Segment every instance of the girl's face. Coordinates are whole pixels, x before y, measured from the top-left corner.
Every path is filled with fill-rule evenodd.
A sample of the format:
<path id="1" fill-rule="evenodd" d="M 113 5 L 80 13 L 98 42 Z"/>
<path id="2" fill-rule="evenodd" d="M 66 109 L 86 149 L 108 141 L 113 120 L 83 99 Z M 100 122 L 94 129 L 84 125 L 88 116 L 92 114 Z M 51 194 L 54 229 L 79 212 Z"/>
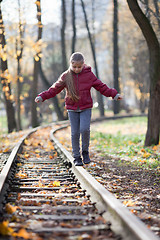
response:
<path id="1" fill-rule="evenodd" d="M 71 62 L 70 64 L 70 68 L 73 72 L 77 74 L 81 72 L 83 68 L 84 64 L 84 63 L 80 61 L 78 62 Z"/>

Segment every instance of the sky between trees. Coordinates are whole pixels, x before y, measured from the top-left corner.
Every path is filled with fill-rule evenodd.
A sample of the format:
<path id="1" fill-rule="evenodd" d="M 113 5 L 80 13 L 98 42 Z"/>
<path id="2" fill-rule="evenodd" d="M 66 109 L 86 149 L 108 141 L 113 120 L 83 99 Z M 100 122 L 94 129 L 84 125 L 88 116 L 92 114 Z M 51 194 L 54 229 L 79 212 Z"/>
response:
<path id="1" fill-rule="evenodd" d="M 42 23 L 44 24 L 51 23 L 60 24 L 60 13 L 61 1 L 59 0 L 41 0 L 42 14 Z M 17 12 L 18 6 L 18 0 L 3 0 L 2 4 L 3 14 L 4 21 L 18 21 L 18 16 Z M 35 24 L 37 23 L 36 14 L 36 5 L 34 4 L 35 0 L 20 0 L 20 3 L 23 8 L 25 19 L 26 20 L 28 24 Z M 17 20 L 16 18 L 17 15 Z"/>

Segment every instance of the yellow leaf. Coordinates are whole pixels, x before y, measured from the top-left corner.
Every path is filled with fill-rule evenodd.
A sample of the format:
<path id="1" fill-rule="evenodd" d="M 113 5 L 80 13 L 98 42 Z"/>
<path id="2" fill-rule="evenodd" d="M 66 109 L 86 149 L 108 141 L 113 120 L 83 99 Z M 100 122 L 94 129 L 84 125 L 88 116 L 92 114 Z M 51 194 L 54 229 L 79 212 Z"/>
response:
<path id="1" fill-rule="evenodd" d="M 142 151 L 140 152 L 146 152 L 144 148 L 140 150 Z"/>
<path id="2" fill-rule="evenodd" d="M 16 232 L 12 233 L 12 236 L 17 237 L 21 237 L 25 239 L 31 239 L 31 234 L 27 232 L 23 227 L 22 229 L 20 229 L 18 233 L 14 233 Z"/>
<path id="3" fill-rule="evenodd" d="M 131 209 L 130 212 L 136 215 L 137 215 L 137 210 L 133 209 Z"/>
<path id="4" fill-rule="evenodd" d="M 55 187 L 59 187 L 60 185 L 60 181 L 54 181 L 54 183 L 53 183 Z"/>
<path id="5" fill-rule="evenodd" d="M 19 79 L 20 82 L 23 82 L 23 77 L 20 76 Z"/>
<path id="6" fill-rule="evenodd" d="M 43 55 L 42 54 L 42 53 L 39 53 L 38 55 L 41 59 Z"/>
<path id="7" fill-rule="evenodd" d="M 13 206 L 8 203 L 7 203 L 5 207 L 7 213 L 11 214 L 15 212 L 16 211 L 18 207 L 17 206 Z"/>
<path id="8" fill-rule="evenodd" d="M 39 61 L 39 57 L 37 56 L 33 57 L 35 58 L 35 61 Z"/>
<path id="9" fill-rule="evenodd" d="M 20 56 L 21 52 L 20 50 L 17 50 L 17 56 Z"/>
<path id="10" fill-rule="evenodd" d="M 38 6 L 40 6 L 40 2 L 38 1 L 37 1 L 34 3 Z"/>
<path id="11" fill-rule="evenodd" d="M 155 146 L 151 149 L 156 150 L 157 150 L 157 146 Z"/>
<path id="12" fill-rule="evenodd" d="M 27 158 L 30 156 L 30 155 L 26 153 L 25 155 L 24 153 L 24 157 Z"/>
<path id="13" fill-rule="evenodd" d="M 130 198 L 130 200 L 126 200 L 122 203 L 125 205 L 129 207 L 134 206 L 135 206 L 137 202 L 133 202 Z"/>
<path id="14" fill-rule="evenodd" d="M 43 185 L 41 181 L 42 180 L 39 180 L 38 185 L 38 187 L 43 187 Z"/>
<path id="15" fill-rule="evenodd" d="M 2 151 L 5 152 L 7 152 L 11 149 L 7 148 L 6 148 Z"/>
<path id="16" fill-rule="evenodd" d="M 35 152 L 36 153 L 40 153 L 40 150 L 36 149 Z"/>
<path id="17" fill-rule="evenodd" d="M 7 59 L 7 55 L 5 54 L 3 54 L 2 59 L 4 61 L 8 60 Z"/>
<path id="18" fill-rule="evenodd" d="M 55 187 L 60 187 L 60 181 L 56 181 L 52 182 L 47 186 L 52 187 L 52 186 Z"/>
<path id="19" fill-rule="evenodd" d="M 143 163 L 147 161 L 145 160 L 139 159 L 139 162 Z"/>
<path id="20" fill-rule="evenodd" d="M 24 179 L 22 178 L 27 178 L 27 174 L 21 171 L 21 170 L 14 176 L 17 178 Z"/>
<path id="21" fill-rule="evenodd" d="M 28 97 L 30 95 L 28 93 L 24 93 L 24 97 Z"/>
<path id="22" fill-rule="evenodd" d="M 47 147 L 51 149 L 49 150 L 54 150 L 55 149 L 52 143 L 52 141 L 51 143 L 49 140 L 48 145 Z"/>
<path id="23" fill-rule="evenodd" d="M 20 100 L 23 100 L 25 98 L 22 96 L 20 96 Z"/>
<path id="24" fill-rule="evenodd" d="M 11 235 L 13 233 L 13 229 L 9 227 L 8 226 L 9 222 L 8 221 L 4 221 L 0 223 L 0 234 L 5 236 L 6 235 Z"/>
<path id="25" fill-rule="evenodd" d="M 22 163 L 17 163 L 17 165 L 18 167 L 22 166 Z"/>
<path id="26" fill-rule="evenodd" d="M 144 159 L 145 158 L 148 158 L 151 154 L 146 152 L 143 154 Z"/>
<path id="27" fill-rule="evenodd" d="M 26 139 L 25 138 L 24 143 L 25 145 L 29 145 L 29 141 Z"/>
<path id="28" fill-rule="evenodd" d="M 9 87 L 7 86 L 5 86 L 2 88 L 3 92 L 8 92 L 9 91 Z"/>
<path id="29" fill-rule="evenodd" d="M 81 205 L 84 206 L 84 205 L 88 205 L 89 203 L 89 201 L 85 200 L 84 200 Z"/>

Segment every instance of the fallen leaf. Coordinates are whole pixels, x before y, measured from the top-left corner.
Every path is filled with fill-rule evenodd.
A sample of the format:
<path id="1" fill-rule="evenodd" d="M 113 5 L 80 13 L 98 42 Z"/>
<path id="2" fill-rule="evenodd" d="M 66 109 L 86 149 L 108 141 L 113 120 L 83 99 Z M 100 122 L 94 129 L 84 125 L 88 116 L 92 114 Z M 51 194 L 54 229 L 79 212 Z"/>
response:
<path id="1" fill-rule="evenodd" d="M 157 146 L 156 145 L 151 149 L 156 150 L 157 150 Z"/>
<path id="2" fill-rule="evenodd" d="M 7 235 L 11 235 L 12 234 L 14 230 L 12 228 L 8 227 L 9 222 L 8 221 L 4 221 L 0 223 L 0 234 L 4 236 Z"/>
<path id="3" fill-rule="evenodd" d="M 37 149 L 36 148 L 35 153 L 40 153 L 40 151 L 41 150 Z"/>
<path id="4" fill-rule="evenodd" d="M 123 201 L 123 204 L 127 206 L 128 207 L 135 206 L 137 202 L 133 202 L 130 198 L 130 200 L 127 200 Z"/>
<path id="5" fill-rule="evenodd" d="M 19 207 L 15 206 L 10 205 L 12 204 L 7 203 L 5 207 L 7 213 L 10 214 L 14 213 L 17 209 Z"/>
<path id="6" fill-rule="evenodd" d="M 32 233 L 29 233 L 23 228 L 19 230 L 18 233 L 14 232 L 13 231 L 12 236 L 17 237 L 21 237 L 25 239 L 32 239 L 31 234 Z"/>
<path id="7" fill-rule="evenodd" d="M 24 179 L 22 178 L 27 178 L 27 174 L 23 172 L 22 171 L 21 169 L 15 176 L 17 178 Z"/>

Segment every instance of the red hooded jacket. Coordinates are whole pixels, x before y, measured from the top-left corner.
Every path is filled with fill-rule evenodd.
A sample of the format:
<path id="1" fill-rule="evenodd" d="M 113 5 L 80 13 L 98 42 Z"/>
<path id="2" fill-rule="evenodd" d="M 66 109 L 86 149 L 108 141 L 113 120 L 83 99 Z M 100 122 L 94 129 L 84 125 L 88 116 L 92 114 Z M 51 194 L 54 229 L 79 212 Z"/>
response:
<path id="1" fill-rule="evenodd" d="M 44 91 L 38 95 L 42 97 L 43 101 L 50 98 L 54 97 L 59 93 L 65 88 L 66 88 L 66 94 L 65 101 L 66 109 L 75 110 L 79 109 L 82 110 L 93 107 L 93 101 L 91 95 L 91 88 L 93 87 L 103 95 L 107 97 L 111 97 L 113 98 L 118 94 L 117 90 L 113 88 L 109 88 L 106 84 L 102 83 L 93 73 L 90 66 L 84 65 L 83 69 L 82 70 L 79 74 L 72 72 L 73 76 L 73 80 L 75 84 L 75 86 L 79 96 L 79 100 L 77 101 L 73 101 L 68 95 L 67 87 L 65 81 L 65 77 L 66 73 L 63 73 L 58 81 L 53 84 L 47 91 Z"/>

